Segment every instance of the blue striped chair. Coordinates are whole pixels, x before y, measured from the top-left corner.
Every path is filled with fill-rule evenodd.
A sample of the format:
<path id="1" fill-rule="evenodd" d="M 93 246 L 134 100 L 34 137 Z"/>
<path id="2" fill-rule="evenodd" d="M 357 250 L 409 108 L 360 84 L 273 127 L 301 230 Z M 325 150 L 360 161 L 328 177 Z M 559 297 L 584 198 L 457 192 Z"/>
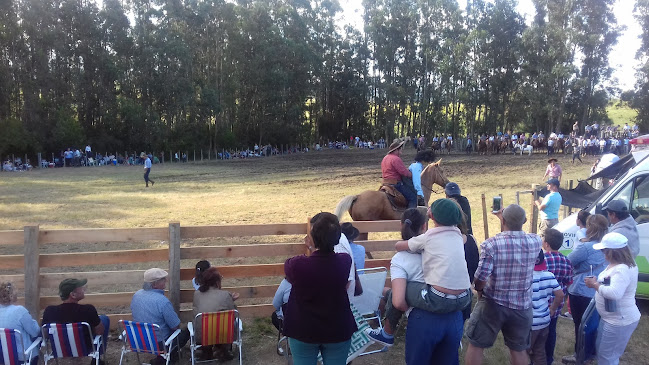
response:
<path id="1" fill-rule="evenodd" d="M 44 360 L 45 365 L 52 359 L 67 358 L 90 357 L 93 359 L 93 364 L 98 364 L 100 361 L 100 351 L 103 341 L 101 335 L 92 336 L 92 331 L 90 325 L 86 322 L 80 322 L 76 323 L 71 323 L 59 324 L 55 323 L 45 324 L 42 327 L 44 347 L 45 347 Z"/>
<path id="2" fill-rule="evenodd" d="M 171 351 L 174 346 L 178 346 L 176 339 L 181 330 L 177 329 L 164 343 L 161 342 L 165 339 L 158 339 L 156 333 L 160 328 L 157 324 L 153 324 L 124 320 L 120 320 L 118 323 L 121 333 L 120 338 L 123 342 L 120 358 L 120 365 L 121 365 L 125 354 L 131 352 L 136 353 L 138 364 L 142 364 L 138 354 L 143 353 L 160 356 L 166 360 L 166 364 L 169 364 L 171 359 Z"/>
<path id="3" fill-rule="evenodd" d="M 38 346 L 41 342 L 41 338 L 38 338 L 25 349 L 23 344 L 22 335 L 19 330 L 12 329 L 0 328 L 0 364 L 3 365 L 19 365 L 17 364 L 31 365 L 31 361 L 32 357 L 36 356 L 38 352 Z M 24 363 L 21 359 L 20 353 L 23 354 Z"/>

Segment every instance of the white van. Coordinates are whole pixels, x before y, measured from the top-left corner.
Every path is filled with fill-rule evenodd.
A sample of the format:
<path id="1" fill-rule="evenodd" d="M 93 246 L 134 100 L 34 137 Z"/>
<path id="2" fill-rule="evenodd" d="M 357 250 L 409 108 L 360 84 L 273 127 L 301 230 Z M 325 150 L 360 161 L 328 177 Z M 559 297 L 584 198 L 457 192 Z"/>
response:
<path id="1" fill-rule="evenodd" d="M 610 201 L 618 199 L 628 202 L 629 206 L 629 211 L 638 224 L 638 229 L 640 241 L 640 252 L 636 260 L 639 270 L 639 276 L 637 296 L 649 298 L 649 181 L 649 158 L 640 154 L 634 154 L 635 159 L 642 158 L 639 162 L 621 177 L 591 205 L 586 209 L 592 214 L 599 213 Z M 577 212 L 557 224 L 554 228 L 564 233 L 564 242 L 561 251 L 571 251 L 575 244 L 578 227 L 576 223 Z"/>

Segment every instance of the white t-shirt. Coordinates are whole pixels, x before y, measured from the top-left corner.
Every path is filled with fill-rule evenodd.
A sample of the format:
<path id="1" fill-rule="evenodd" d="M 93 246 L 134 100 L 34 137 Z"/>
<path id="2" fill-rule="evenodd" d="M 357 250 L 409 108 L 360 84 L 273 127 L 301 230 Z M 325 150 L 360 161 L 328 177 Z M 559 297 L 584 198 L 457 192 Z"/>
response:
<path id="1" fill-rule="evenodd" d="M 607 268 L 598 275 L 598 282 L 603 282 L 604 278 L 610 277 L 610 285 L 607 286 L 601 285 L 595 295 L 596 305 L 597 310 L 603 320 L 610 324 L 617 326 L 625 326 L 633 323 L 639 321 L 641 315 L 636 303 L 635 296 L 638 279 L 638 266 L 630 267 L 623 264 L 619 264 L 609 268 Z M 616 312 L 607 312 L 605 309 L 605 297 L 616 301 Z"/>
<path id="2" fill-rule="evenodd" d="M 425 282 L 430 285 L 437 285 L 450 290 L 462 290 L 470 288 L 470 282 L 464 252 L 464 244 L 462 235 L 459 229 L 454 226 L 443 226 L 431 228 L 423 234 L 412 238 L 408 242 L 409 250 L 413 252 L 422 252 L 422 265 L 424 273 Z"/>
<path id="3" fill-rule="evenodd" d="M 417 253 L 413 253 L 405 251 L 401 251 L 396 253 L 391 260 L 390 273 L 391 280 L 398 279 L 405 279 L 406 281 L 425 282 L 422 265 L 422 255 Z"/>
<path id="4" fill-rule="evenodd" d="M 350 300 L 354 297 L 355 287 L 355 265 L 353 253 L 350 245 L 345 235 L 341 233 L 341 236 L 339 240 L 339 244 L 334 246 L 334 252 L 339 253 L 347 253 L 351 257 L 352 261 L 352 266 L 351 264 L 348 280 L 350 284 L 347 290 L 348 295 Z"/>

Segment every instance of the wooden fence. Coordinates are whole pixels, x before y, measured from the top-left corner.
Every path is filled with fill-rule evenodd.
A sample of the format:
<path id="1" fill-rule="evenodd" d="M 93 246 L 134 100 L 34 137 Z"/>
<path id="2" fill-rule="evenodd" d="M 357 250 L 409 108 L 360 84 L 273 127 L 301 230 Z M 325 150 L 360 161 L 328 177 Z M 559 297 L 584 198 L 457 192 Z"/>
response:
<path id="1" fill-rule="evenodd" d="M 212 258 L 243 258 L 273 256 L 291 256 L 306 253 L 305 245 L 301 242 L 189 247 L 181 247 L 181 241 L 206 238 L 224 238 L 262 236 L 306 235 L 309 223 L 295 224 L 227 225 L 219 226 L 182 226 L 178 223 L 170 223 L 168 227 L 151 228 L 42 230 L 37 226 L 25 226 L 24 230 L 0 231 L 0 247 L 23 245 L 23 255 L 0 255 L 0 282 L 11 282 L 19 289 L 24 288 L 25 295 L 18 300 L 26 306 L 33 318 L 39 318 L 42 308 L 62 302 L 58 296 L 44 295 L 43 291 L 55 291 L 62 279 L 72 277 L 87 278 L 92 289 L 109 285 L 142 284 L 144 270 L 61 272 L 43 273 L 40 268 L 57 268 L 111 265 L 168 261 L 169 279 L 168 296 L 184 322 L 191 318 L 191 309 L 181 309 L 181 303 L 192 303 L 194 289 L 181 289 L 181 281 L 191 281 L 194 275 L 194 267 L 181 267 L 181 260 Z M 168 248 L 62 253 L 45 253 L 47 245 L 96 243 L 101 242 L 122 242 L 133 243 L 152 240 L 166 241 Z M 225 278 L 280 277 L 284 275 L 283 261 L 275 263 L 216 266 Z M 105 307 L 122 306 L 129 307 L 134 291 L 88 294 L 82 303 Z M 236 286 L 224 289 L 240 293 L 241 299 L 262 298 L 265 303 L 270 303 L 279 283 L 271 285 Z M 377 221 L 373 222 L 353 222 L 362 234 L 372 232 L 397 232 L 401 229 L 399 221 Z M 238 308 L 244 317 L 268 316 L 274 311 L 271 304 L 248 304 Z M 393 251 L 395 240 L 364 240 L 355 242 L 364 246 L 367 252 Z M 367 259 L 366 267 L 388 267 L 390 259 Z M 111 314 L 111 327 L 117 324 L 118 319 L 130 318 L 130 313 Z M 22 270 L 22 274 L 14 273 Z"/>

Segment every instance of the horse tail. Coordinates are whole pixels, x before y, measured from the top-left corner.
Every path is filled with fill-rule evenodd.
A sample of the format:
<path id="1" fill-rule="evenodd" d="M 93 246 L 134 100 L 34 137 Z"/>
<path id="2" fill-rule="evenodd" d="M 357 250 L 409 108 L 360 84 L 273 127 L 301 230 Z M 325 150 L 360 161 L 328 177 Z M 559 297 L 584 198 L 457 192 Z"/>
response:
<path id="1" fill-rule="evenodd" d="M 348 195 L 341 199 L 337 205 L 335 209 L 334 214 L 341 220 L 342 216 L 345 212 L 350 210 L 357 198 L 357 195 Z"/>

